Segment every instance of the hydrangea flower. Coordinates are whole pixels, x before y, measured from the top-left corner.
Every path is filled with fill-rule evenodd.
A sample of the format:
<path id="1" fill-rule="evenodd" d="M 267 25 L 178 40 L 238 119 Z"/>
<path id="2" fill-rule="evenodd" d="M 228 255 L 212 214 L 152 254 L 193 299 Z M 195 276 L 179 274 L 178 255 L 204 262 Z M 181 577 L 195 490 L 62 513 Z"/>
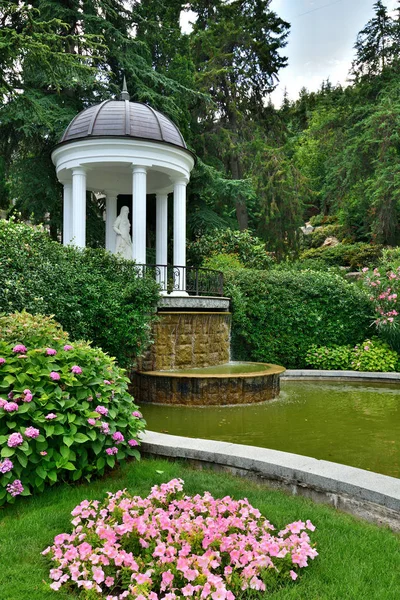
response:
<path id="1" fill-rule="evenodd" d="M 132 413 L 132 417 L 133 416 L 137 418 L 142 418 L 142 414 L 138 411 L 133 411 Z"/>
<path id="2" fill-rule="evenodd" d="M 13 347 L 13 352 L 16 353 L 20 353 L 24 354 L 27 352 L 27 348 L 22 344 L 18 344 Z"/>
<path id="3" fill-rule="evenodd" d="M 118 453 L 118 448 L 116 447 L 106 448 L 106 454 L 110 455 L 114 455 Z"/>
<path id="4" fill-rule="evenodd" d="M 92 418 L 88 418 L 87 421 L 89 424 L 93 426 L 96 425 L 96 419 Z"/>
<path id="5" fill-rule="evenodd" d="M 50 348 L 46 348 L 46 355 L 53 356 L 57 354 L 57 351 L 54 349 Z"/>
<path id="6" fill-rule="evenodd" d="M 40 435 L 40 430 L 32 426 L 29 427 L 25 429 L 25 436 L 29 438 L 35 439 L 36 438 Z"/>
<path id="7" fill-rule="evenodd" d="M 3 409 L 7 412 L 14 412 L 18 411 L 18 404 L 14 402 L 7 402 L 3 405 Z"/>
<path id="8" fill-rule="evenodd" d="M 56 381 L 60 380 L 60 374 L 56 372 L 52 371 L 50 374 L 50 378 L 54 381 Z"/>
<path id="9" fill-rule="evenodd" d="M 72 365 L 71 372 L 75 374 L 80 374 L 82 373 L 82 369 L 78 365 L 74 365 L 73 367 Z"/>
<path id="10" fill-rule="evenodd" d="M 95 408 L 95 412 L 96 412 L 101 415 L 106 416 L 108 415 L 108 409 L 105 407 L 101 405 L 99 405 Z"/>
<path id="11" fill-rule="evenodd" d="M 6 403 L 7 405 L 7 401 L 4 399 L 0 397 L 0 408 L 3 408 Z"/>
<path id="12" fill-rule="evenodd" d="M 66 346 L 65 344 L 63 348 L 64 350 L 65 351 L 69 351 L 73 349 L 73 346 L 72 346 L 68 344 L 66 344 Z"/>
<path id="13" fill-rule="evenodd" d="M 116 432 L 112 434 L 112 438 L 118 445 L 118 443 L 122 443 L 124 441 L 124 437 L 122 433 L 118 431 L 116 431 Z"/>
<path id="14" fill-rule="evenodd" d="M 109 385 L 111 385 L 111 382 L 109 380 L 105 379 L 104 380 L 104 384 Z"/>
<path id="15" fill-rule="evenodd" d="M 57 418 L 57 415 L 54 413 L 50 413 L 44 417 L 46 418 L 44 419 L 51 420 Z"/>
<path id="16" fill-rule="evenodd" d="M 105 434 L 106 435 L 110 433 L 110 427 L 108 423 L 103 421 L 101 421 L 100 426 L 101 433 Z"/>
<path id="17" fill-rule="evenodd" d="M 6 361 L 3 357 L 0 357 L 0 365 L 4 364 Z"/>
<path id="18" fill-rule="evenodd" d="M 16 432 L 11 434 L 8 438 L 7 445 L 10 447 L 16 447 L 22 445 L 24 441 L 22 435 Z"/>
<path id="19" fill-rule="evenodd" d="M 0 473 L 4 474 L 12 470 L 14 465 L 13 465 L 12 461 L 8 458 L 6 458 L 2 461 L 0 461 Z"/>
<path id="20" fill-rule="evenodd" d="M 6 486 L 7 493 L 8 492 L 14 497 L 21 494 L 24 490 L 24 488 L 22 485 L 21 481 L 17 479 L 18 480 L 15 480 L 11 483 Z"/>
<path id="21" fill-rule="evenodd" d="M 33 397 L 32 393 L 28 391 L 28 393 L 26 393 L 22 399 L 23 402 L 27 402 L 28 403 L 32 401 Z"/>
<path id="22" fill-rule="evenodd" d="M 138 446 L 138 441 L 134 439 L 130 439 L 129 441 L 128 439 L 128 445 L 132 447 Z"/>

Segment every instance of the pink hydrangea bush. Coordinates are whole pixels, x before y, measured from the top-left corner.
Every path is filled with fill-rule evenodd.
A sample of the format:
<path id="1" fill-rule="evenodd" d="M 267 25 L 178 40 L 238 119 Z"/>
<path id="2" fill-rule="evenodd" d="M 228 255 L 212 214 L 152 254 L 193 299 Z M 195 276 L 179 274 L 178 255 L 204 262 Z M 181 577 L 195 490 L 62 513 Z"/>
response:
<path id="1" fill-rule="evenodd" d="M 176 479 L 153 488 L 147 498 L 130 495 L 126 490 L 111 494 L 103 502 L 83 500 L 72 512 L 72 534 L 64 533 L 55 536 L 54 544 L 43 551 L 52 563 L 50 573 L 51 589 L 58 591 L 63 588 L 79 593 L 81 599 L 132 600 L 174 600 L 193 597 L 199 600 L 232 600 L 248 595 L 260 597 L 278 584 L 296 580 L 300 571 L 318 554 L 307 533 L 316 529 L 310 521 L 290 523 L 277 533 L 271 523 L 245 499 L 237 501 L 228 496 L 216 500 L 208 492 L 192 497 L 183 495 L 183 481 Z"/>
<path id="2" fill-rule="evenodd" d="M 128 456 L 139 457 L 138 449 L 129 442 L 137 439 L 145 424 L 128 390 L 128 379 L 112 358 L 97 348 L 93 348 L 86 342 L 68 343 L 68 337 L 54 321 L 47 317 L 17 314 L 0 317 L 0 505 L 14 501 L 15 497 L 43 491 L 47 485 L 51 485 L 60 480 L 78 480 L 83 477 L 89 479 L 96 474 L 100 474 Z"/>

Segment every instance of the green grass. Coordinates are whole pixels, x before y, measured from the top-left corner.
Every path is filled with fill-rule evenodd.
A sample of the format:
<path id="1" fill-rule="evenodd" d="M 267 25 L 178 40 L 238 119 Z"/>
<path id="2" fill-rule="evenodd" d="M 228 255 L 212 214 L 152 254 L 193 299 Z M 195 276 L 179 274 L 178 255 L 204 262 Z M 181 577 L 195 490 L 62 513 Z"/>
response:
<path id="1" fill-rule="evenodd" d="M 77 596 L 66 592 L 54 592 L 45 587 L 42 580 L 47 580 L 49 565 L 40 552 L 51 543 L 55 534 L 71 531 L 70 512 L 83 498 L 100 499 L 108 492 L 127 487 L 134 494 L 147 495 L 153 485 L 181 476 L 185 481 L 185 492 L 189 495 L 207 490 L 217 497 L 229 495 L 235 498 L 247 497 L 275 526 L 280 527 L 291 521 L 310 518 L 318 528 L 311 536 L 320 554 L 301 575 L 297 582 L 266 595 L 267 600 L 400 600 L 400 537 L 385 529 L 368 524 L 302 498 L 294 498 L 277 491 L 271 491 L 242 479 L 209 471 L 194 471 L 182 463 L 147 459 L 139 463 L 126 464 L 106 477 L 90 484 L 57 486 L 36 497 L 19 499 L 14 505 L 0 510 L 0 600 L 76 600 Z"/>

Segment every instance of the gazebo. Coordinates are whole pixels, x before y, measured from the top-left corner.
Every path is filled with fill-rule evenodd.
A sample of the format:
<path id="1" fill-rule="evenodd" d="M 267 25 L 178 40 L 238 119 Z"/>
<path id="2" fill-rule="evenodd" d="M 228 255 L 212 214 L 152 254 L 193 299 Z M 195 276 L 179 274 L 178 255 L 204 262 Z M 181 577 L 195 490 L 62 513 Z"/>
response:
<path id="1" fill-rule="evenodd" d="M 106 233 L 105 246 L 111 252 L 115 252 L 116 234 L 113 228 L 117 217 L 117 198 L 119 194 L 132 195 L 131 217 L 132 259 L 139 265 L 146 265 L 146 194 L 156 194 L 156 263 L 166 271 L 158 270 L 158 278 L 162 286 L 166 286 L 166 276 L 168 240 L 168 194 L 173 192 L 173 263 L 179 271 L 179 285 L 176 293 L 185 293 L 186 243 L 186 189 L 195 160 L 193 153 L 188 148 L 177 126 L 167 117 L 144 103 L 130 102 L 125 80 L 120 100 L 107 100 L 83 110 L 70 123 L 52 154 L 58 178 L 63 185 L 63 244 L 84 248 L 86 244 L 86 190 L 101 193 L 106 196 Z"/>

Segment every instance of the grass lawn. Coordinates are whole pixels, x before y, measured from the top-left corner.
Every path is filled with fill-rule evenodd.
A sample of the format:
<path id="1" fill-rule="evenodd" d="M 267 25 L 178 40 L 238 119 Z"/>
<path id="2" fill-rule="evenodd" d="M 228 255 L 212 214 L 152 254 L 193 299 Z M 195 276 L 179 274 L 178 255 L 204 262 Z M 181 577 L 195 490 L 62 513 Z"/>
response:
<path id="1" fill-rule="evenodd" d="M 126 487 L 134 494 L 147 495 L 153 485 L 181 476 L 185 482 L 184 491 L 190 495 L 208 490 L 216 497 L 230 495 L 237 499 L 246 497 L 278 528 L 292 521 L 309 518 L 318 529 L 310 535 L 312 540 L 317 542 L 318 557 L 301 574 L 298 581 L 264 596 L 270 600 L 400 600 L 400 537 L 385 529 L 378 528 L 302 498 L 294 498 L 277 491 L 269 491 L 253 483 L 228 475 L 190 469 L 182 463 L 147 459 L 139 463 L 131 462 L 114 471 L 106 477 L 91 483 L 71 486 L 59 485 L 34 498 L 20 498 L 15 505 L 0 509 L 0 600 L 76 600 L 77 596 L 62 591 L 54 592 L 45 587 L 42 580 L 47 580 L 49 565 L 40 552 L 50 544 L 56 534 L 71 531 L 70 512 L 82 499 L 102 499 L 107 491 L 115 491 Z"/>

